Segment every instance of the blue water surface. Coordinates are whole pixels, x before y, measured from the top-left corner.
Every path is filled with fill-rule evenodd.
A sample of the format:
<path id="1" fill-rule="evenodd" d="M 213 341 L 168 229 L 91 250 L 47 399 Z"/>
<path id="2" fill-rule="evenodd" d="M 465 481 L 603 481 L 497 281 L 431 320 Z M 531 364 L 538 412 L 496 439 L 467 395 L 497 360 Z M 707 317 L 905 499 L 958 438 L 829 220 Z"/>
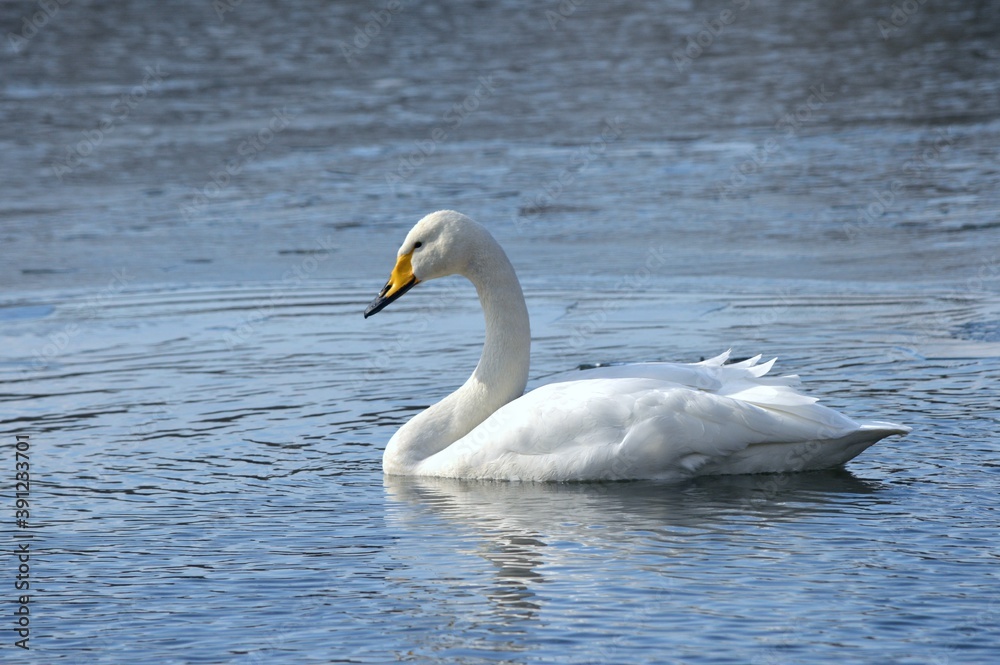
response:
<path id="1" fill-rule="evenodd" d="M 420 663 L 951 664 L 997 662 L 1000 651 L 1000 398 L 1000 170 L 996 169 L 1000 130 L 1000 4 L 951 0 L 894 3 L 709 1 L 545 2 L 326 2 L 0 2 L 0 526 L 6 545 L 0 573 L 0 663 Z M 473 287 L 457 278 L 421 284 L 373 319 L 361 313 L 385 281 L 406 230 L 425 213 L 455 208 L 484 223 L 505 247 L 522 280 L 532 320 L 532 383 L 588 362 L 695 361 L 732 349 L 734 357 L 779 357 L 774 372 L 801 374 L 806 391 L 857 420 L 888 420 L 912 426 L 911 435 L 885 439 L 843 468 L 808 474 L 707 478 L 685 483 L 525 484 L 385 478 L 381 450 L 400 424 L 462 383 L 478 361 L 484 327 Z M 16 647 L 16 545 L 30 542 L 30 650 Z M 30 461 L 29 519 L 16 523 L 17 436 Z"/>

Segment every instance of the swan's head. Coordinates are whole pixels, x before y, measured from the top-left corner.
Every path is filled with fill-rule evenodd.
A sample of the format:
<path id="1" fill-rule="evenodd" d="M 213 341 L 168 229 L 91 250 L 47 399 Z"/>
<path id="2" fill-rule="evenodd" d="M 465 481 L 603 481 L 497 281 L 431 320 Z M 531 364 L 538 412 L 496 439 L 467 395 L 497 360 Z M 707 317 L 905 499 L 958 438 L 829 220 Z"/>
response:
<path id="1" fill-rule="evenodd" d="M 410 230 L 398 251 L 396 264 L 387 283 L 363 313 L 366 318 L 378 312 L 420 282 L 455 274 L 468 274 L 469 267 L 486 244 L 495 243 L 485 228 L 461 213 L 447 210 L 432 213 L 424 217 Z"/>

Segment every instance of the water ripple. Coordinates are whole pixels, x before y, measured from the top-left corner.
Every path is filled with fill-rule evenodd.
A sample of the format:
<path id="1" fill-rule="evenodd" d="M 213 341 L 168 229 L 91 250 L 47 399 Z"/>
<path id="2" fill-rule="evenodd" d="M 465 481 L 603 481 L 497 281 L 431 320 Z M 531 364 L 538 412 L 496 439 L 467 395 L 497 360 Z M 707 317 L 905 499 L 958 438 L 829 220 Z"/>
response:
<path id="1" fill-rule="evenodd" d="M 971 338 L 959 354 L 899 354 L 896 345 L 936 349 L 958 329 L 948 321 L 989 321 L 999 304 L 984 297 L 958 305 L 934 294 L 802 292 L 775 306 L 767 288 L 717 300 L 675 283 L 629 298 L 573 349 L 563 343 L 608 298 L 597 282 L 569 311 L 559 288 L 526 289 L 537 322 L 533 377 L 586 362 L 678 358 L 694 350 L 781 351 L 780 369 L 804 374 L 810 390 L 855 416 L 894 418 L 916 427 L 911 437 L 884 441 L 839 472 L 702 479 L 676 486 L 646 483 L 548 485 L 383 478 L 379 461 L 383 444 L 403 421 L 462 381 L 477 361 L 482 322 L 473 300 L 455 304 L 447 326 L 427 327 L 402 350 L 386 343 L 411 325 L 419 305 L 392 315 L 372 331 L 359 315 L 365 299 L 330 298 L 323 294 L 362 292 L 361 284 L 323 284 L 300 292 L 260 318 L 249 319 L 268 288 L 138 290 L 111 301 L 64 350 L 27 369 L 15 359 L 74 319 L 69 301 L 55 303 L 52 315 L 7 321 L 1 436 L 31 432 L 39 555 L 50 573 L 39 601 L 50 622 L 36 637 L 51 659 L 125 659 L 137 649 L 165 662 L 176 658 L 249 661 L 260 656 L 371 660 L 374 653 L 431 659 L 594 662 L 655 660 L 668 651 L 685 662 L 731 662 L 735 652 L 756 662 L 835 662 L 842 650 L 894 659 L 917 662 L 925 652 L 957 663 L 997 646 L 993 573 L 999 554 L 995 532 L 998 443 L 994 391 L 1000 365 Z M 934 313 L 939 329 L 913 331 L 913 312 Z M 744 323 L 776 306 L 795 311 Z"/>

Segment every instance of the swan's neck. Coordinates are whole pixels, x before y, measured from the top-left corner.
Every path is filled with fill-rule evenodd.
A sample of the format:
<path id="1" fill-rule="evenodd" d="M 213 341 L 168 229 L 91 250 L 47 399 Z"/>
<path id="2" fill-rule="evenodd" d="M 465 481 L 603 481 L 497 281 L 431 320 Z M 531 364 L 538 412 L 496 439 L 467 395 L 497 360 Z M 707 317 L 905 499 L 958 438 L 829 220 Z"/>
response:
<path id="1" fill-rule="evenodd" d="M 478 252 L 464 274 L 476 287 L 485 317 L 485 343 L 479 363 L 465 384 L 446 398 L 414 417 L 393 436 L 384 452 L 383 467 L 387 473 L 407 474 L 415 472 L 418 464 L 465 436 L 500 407 L 522 395 L 527 381 L 530 359 L 530 330 L 528 314 L 521 288 L 513 268 L 499 244 L 489 237 L 489 246 Z"/>

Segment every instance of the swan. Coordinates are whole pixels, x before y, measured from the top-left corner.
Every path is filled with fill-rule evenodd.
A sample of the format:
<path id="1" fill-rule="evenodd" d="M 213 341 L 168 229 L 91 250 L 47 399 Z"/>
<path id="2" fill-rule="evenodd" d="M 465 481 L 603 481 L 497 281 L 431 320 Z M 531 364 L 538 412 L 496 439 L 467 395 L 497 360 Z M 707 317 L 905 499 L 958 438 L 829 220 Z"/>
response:
<path id="1" fill-rule="evenodd" d="M 402 244 L 388 282 L 363 312 L 366 320 L 422 282 L 455 274 L 468 278 L 476 288 L 485 317 L 485 342 L 479 363 L 467 381 L 453 393 L 413 417 L 392 436 L 382 456 L 385 474 L 517 481 L 579 481 L 649 479 L 678 480 L 703 475 L 791 472 L 824 469 L 844 464 L 884 437 L 907 434 L 911 428 L 887 422 L 860 424 L 796 391 L 798 376 L 766 377 L 775 360 L 759 363 L 760 356 L 726 365 L 730 352 L 693 364 L 654 362 L 602 367 L 565 373 L 525 394 L 530 356 L 530 322 L 520 283 L 506 254 L 486 228 L 459 212 L 444 210 L 425 216 L 410 230 Z"/>

